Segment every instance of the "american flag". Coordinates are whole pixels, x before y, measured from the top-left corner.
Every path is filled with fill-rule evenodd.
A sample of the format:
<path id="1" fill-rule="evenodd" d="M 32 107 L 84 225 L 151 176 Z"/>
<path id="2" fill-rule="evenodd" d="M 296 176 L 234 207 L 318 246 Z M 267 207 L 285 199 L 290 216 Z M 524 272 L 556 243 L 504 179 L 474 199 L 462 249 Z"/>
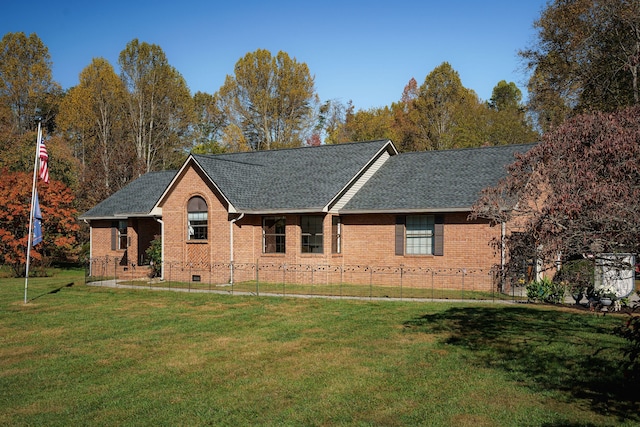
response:
<path id="1" fill-rule="evenodd" d="M 39 151 L 40 165 L 39 176 L 45 183 L 49 182 L 48 159 L 48 155 L 44 140 L 41 140 L 40 145 Z"/>

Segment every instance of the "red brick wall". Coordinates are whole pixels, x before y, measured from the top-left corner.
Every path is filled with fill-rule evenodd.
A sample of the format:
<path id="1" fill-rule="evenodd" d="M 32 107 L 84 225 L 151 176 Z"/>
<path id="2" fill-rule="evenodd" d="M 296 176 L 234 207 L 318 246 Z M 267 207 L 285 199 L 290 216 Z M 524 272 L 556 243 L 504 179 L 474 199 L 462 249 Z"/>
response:
<path id="1" fill-rule="evenodd" d="M 247 216 L 236 224 L 234 234 L 236 263 L 282 264 L 293 265 L 383 267 L 395 268 L 404 267 L 424 270 L 433 269 L 443 272 L 447 270 L 456 270 L 459 275 L 481 270 L 478 274 L 487 276 L 487 280 L 482 286 L 487 288 L 491 286 L 490 271 L 493 266 L 499 263 L 500 257 L 489 244 L 492 238 L 500 236 L 500 227 L 491 227 L 484 221 L 467 221 L 467 213 L 453 213 L 444 215 L 444 256 L 423 255 L 395 255 L 395 225 L 396 215 L 342 215 L 342 254 L 331 254 L 331 215 L 326 215 L 324 222 L 324 254 L 301 254 L 300 215 L 286 215 L 286 254 L 262 254 L 262 216 Z"/>
<path id="2" fill-rule="evenodd" d="M 262 215 L 247 215 L 233 225 L 234 235 L 234 263 L 249 266 L 273 264 L 273 268 L 264 268 L 262 279 L 267 281 L 270 274 L 274 281 L 281 276 L 283 264 L 303 272 L 299 276 L 303 281 L 306 276 L 305 266 L 327 266 L 327 281 L 335 280 L 335 272 L 349 268 L 353 273 L 348 280 L 355 282 L 369 282 L 365 272 L 374 267 L 381 273 L 376 277 L 396 280 L 401 266 L 405 272 L 415 268 L 415 276 L 409 275 L 407 280 L 422 281 L 423 272 L 428 270 L 440 275 L 444 287 L 445 276 L 466 274 L 472 270 L 482 270 L 480 275 L 486 275 L 479 287 L 491 288 L 490 269 L 500 261 L 500 257 L 489 244 L 492 238 L 500 237 L 500 227 L 491 227 L 484 221 L 467 221 L 467 213 L 450 213 L 444 215 L 444 256 L 395 255 L 396 214 L 342 215 L 342 250 L 340 254 L 331 254 L 332 214 L 326 214 L 324 221 L 324 254 L 301 254 L 300 215 L 286 214 L 286 254 L 262 254 Z M 229 282 L 230 241 L 230 220 L 240 215 L 229 215 L 224 200 L 195 169 L 187 167 L 163 202 L 165 279 L 189 282 L 195 271 L 217 269 L 215 280 L 216 284 Z M 208 209 L 208 239 L 204 241 L 189 241 L 187 234 L 187 203 L 192 196 L 200 196 L 206 201 Z M 110 256 L 124 257 L 125 251 L 111 251 L 111 221 L 92 221 L 93 257 Z M 142 242 L 160 231 L 145 220 L 130 220 L 129 229 L 132 244 L 129 250 L 129 263 L 138 263 L 138 233 Z M 234 281 L 255 280 L 255 272 L 248 268 L 239 269 Z M 288 280 L 297 280 L 294 275 Z"/>
<path id="3" fill-rule="evenodd" d="M 97 220 L 91 221 L 91 246 L 92 270 L 91 274 L 97 276 L 112 276 L 132 278 L 141 278 L 149 276 L 149 269 L 145 266 L 140 266 L 140 254 L 145 252 L 154 236 L 160 234 L 160 224 L 152 218 L 129 218 L 127 230 L 128 247 L 124 249 L 118 249 L 112 250 L 112 238 L 113 220 Z"/>
<path id="4" fill-rule="evenodd" d="M 229 227 L 227 210 L 213 189 L 208 186 L 202 176 L 192 168 L 187 168 L 166 198 L 162 206 L 164 229 L 165 266 L 171 262 L 182 265 L 193 264 L 198 266 L 212 263 L 218 260 L 229 260 Z M 187 206 L 189 199 L 195 196 L 201 196 L 207 204 L 208 210 L 208 239 L 204 241 L 189 241 L 187 226 Z"/>
<path id="5" fill-rule="evenodd" d="M 300 215 L 286 215 L 286 254 L 262 254 L 262 216 L 247 216 L 237 223 L 234 230 L 235 250 L 235 261 L 240 262 L 270 262 L 285 263 L 365 264 L 383 266 L 405 266 L 448 268 L 489 268 L 500 259 L 488 242 L 501 234 L 499 227 L 490 227 L 486 222 L 466 220 L 467 213 L 445 214 L 444 235 L 444 256 L 420 255 L 395 256 L 395 215 L 386 214 L 366 215 L 342 215 L 342 254 L 331 254 L 331 214 L 326 215 L 324 222 L 324 254 L 301 254 Z"/>

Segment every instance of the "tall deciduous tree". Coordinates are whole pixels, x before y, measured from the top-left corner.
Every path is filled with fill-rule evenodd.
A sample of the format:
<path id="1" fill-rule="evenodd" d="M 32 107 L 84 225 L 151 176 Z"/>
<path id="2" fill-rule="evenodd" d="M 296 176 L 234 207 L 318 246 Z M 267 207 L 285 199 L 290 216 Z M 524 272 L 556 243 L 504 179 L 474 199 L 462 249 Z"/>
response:
<path id="1" fill-rule="evenodd" d="M 353 114 L 353 106 L 350 100 L 347 106 L 339 100 L 335 99 L 325 101 L 319 108 L 318 121 L 317 128 L 325 132 L 325 143 L 332 144 L 347 142 L 349 141 L 344 130 L 346 118 Z"/>
<path id="2" fill-rule="evenodd" d="M 57 120 L 58 126 L 73 148 L 76 156 L 81 161 L 80 192 L 83 200 L 90 206 L 122 187 L 133 177 L 132 161 L 134 152 L 127 142 L 124 126 L 125 118 L 125 94 L 124 85 L 109 62 L 102 58 L 94 58 L 91 64 L 81 72 L 79 85 L 71 88 L 61 104 Z"/>
<path id="3" fill-rule="evenodd" d="M 522 100 L 522 94 L 516 84 L 512 82 L 508 83 L 504 80 L 502 80 L 493 88 L 491 97 L 489 101 L 489 106 L 493 109 L 497 111 L 514 110 L 518 110 L 522 108 L 521 102 Z"/>
<path id="4" fill-rule="evenodd" d="M 0 174 L 0 198 L 6 202 L 0 205 L 0 263 L 10 266 L 17 276 L 24 274 L 26 259 L 26 250 L 28 242 L 28 230 L 30 211 L 32 175 L 25 172 L 10 172 L 4 169 Z M 42 216 L 43 242 L 37 245 L 31 252 L 32 257 L 39 262 L 49 262 L 53 260 L 64 260 L 73 255 L 76 243 L 76 237 L 79 227 L 75 217 L 77 213 L 74 206 L 74 198 L 70 189 L 61 182 L 52 179 L 48 184 L 40 184 L 39 199 Z"/>
<path id="5" fill-rule="evenodd" d="M 201 154 L 213 154 L 223 152 L 224 148 L 222 144 L 222 138 L 224 129 L 228 124 L 228 120 L 220 104 L 221 102 L 218 94 L 211 95 L 203 92 L 198 92 L 193 96 L 196 120 L 194 137 L 195 145 L 192 151 Z"/>
<path id="6" fill-rule="evenodd" d="M 394 112 L 394 123 L 398 130 L 399 140 L 395 141 L 401 151 L 421 151 L 427 148 L 427 143 L 426 139 L 422 138 L 419 125 L 420 121 L 420 114 L 416 107 L 415 102 L 419 95 L 419 88 L 416 80 L 412 77 L 404 88 L 400 101 L 391 105 Z"/>
<path id="7" fill-rule="evenodd" d="M 363 141 L 381 139 L 386 139 L 397 140 L 394 125 L 394 116 L 390 107 L 383 107 L 381 108 L 374 108 L 366 110 L 360 110 L 354 113 L 347 114 L 345 122 L 340 131 L 343 140 L 338 142 L 359 141 Z"/>
<path id="8" fill-rule="evenodd" d="M 417 113 L 414 120 L 419 133 L 419 137 L 426 142 L 426 149 L 442 149 L 466 146 L 480 145 L 484 142 L 481 135 L 466 135 L 463 143 L 459 137 L 459 131 L 466 129 L 466 131 L 473 130 L 469 125 L 469 120 L 474 117 L 468 114 L 477 108 L 480 102 L 475 92 L 463 86 L 458 73 L 453 69 L 449 63 L 445 62 L 427 75 L 424 82 L 419 88 L 414 104 Z"/>
<path id="9" fill-rule="evenodd" d="M 44 116 L 45 119 L 49 118 L 52 108 L 51 102 L 46 99 L 60 92 L 59 86 L 53 82 L 51 70 L 52 65 L 49 53 L 47 48 L 34 32 L 28 36 L 21 32 L 5 34 L 0 41 L 0 103 L 9 107 L 11 114 L 12 132 L 22 134 L 35 129 L 36 116 Z"/>
<path id="10" fill-rule="evenodd" d="M 133 39 L 120 54 L 118 60 L 121 71 L 121 76 L 128 94 L 127 99 L 127 121 L 141 172 L 175 167 L 184 159 L 184 149 L 190 145 L 189 136 L 190 126 L 193 122 L 193 102 L 185 80 L 176 69 L 170 66 L 164 53 L 159 46 Z"/>
<path id="11" fill-rule="evenodd" d="M 638 73 L 640 65 L 640 2 L 633 0 L 552 0 L 548 5 L 534 25 L 537 31 L 537 39 L 534 46 L 519 52 L 531 74 L 529 83 L 530 107 L 538 116 L 538 122 L 543 131 L 559 124 L 568 117 L 578 112 L 597 110 L 613 111 L 621 107 L 638 104 L 640 100 Z"/>
<path id="12" fill-rule="evenodd" d="M 514 144 L 536 142 L 539 138 L 539 134 L 534 130 L 531 122 L 525 112 L 525 107 L 522 103 L 522 94 L 518 87 L 512 82 L 508 83 L 502 80 L 494 87 L 491 98 L 488 103 L 489 108 L 488 117 L 489 122 L 488 133 L 488 140 L 493 144 Z"/>
<path id="13" fill-rule="evenodd" d="M 487 189 L 473 209 L 473 216 L 487 218 L 496 224 L 503 222 L 513 227 L 512 241 L 507 241 L 507 246 L 511 249 L 523 241 L 529 241 L 530 250 L 548 263 L 553 263 L 560 254 L 565 260 L 575 255 L 624 252 L 637 253 L 640 249 L 640 146 L 640 107 L 631 107 L 616 113 L 596 113 L 581 115 L 567 121 L 556 129 L 544 135 L 542 141 L 511 165 L 507 177 L 494 188 Z"/>
<path id="14" fill-rule="evenodd" d="M 491 100 L 487 103 L 481 102 L 475 93 L 462 85 L 458 75 L 446 62 L 427 75 L 424 85 L 418 87 L 416 80 L 412 78 L 405 87 L 400 100 L 387 107 L 355 111 L 351 104 L 331 128 L 326 124 L 327 143 L 386 138 L 392 139 L 400 151 L 414 151 L 535 142 L 539 136 L 528 121 L 521 103 L 522 94 L 515 84 L 502 81 L 497 84 Z M 327 102 L 320 109 L 321 124 L 327 123 L 333 103 Z"/>
<path id="15" fill-rule="evenodd" d="M 306 64 L 297 62 L 295 58 L 291 59 L 287 53 L 280 51 L 274 58 L 268 50 L 261 49 L 247 54 L 236 63 L 234 76 L 227 76 L 224 84 L 218 93 L 223 101 L 225 112 L 233 128 L 241 129 L 245 141 L 252 150 L 258 150 L 300 146 L 310 134 L 313 129 L 314 111 L 314 104 L 317 100 L 314 88 L 314 80 Z M 226 133 L 235 134 L 235 131 Z"/>

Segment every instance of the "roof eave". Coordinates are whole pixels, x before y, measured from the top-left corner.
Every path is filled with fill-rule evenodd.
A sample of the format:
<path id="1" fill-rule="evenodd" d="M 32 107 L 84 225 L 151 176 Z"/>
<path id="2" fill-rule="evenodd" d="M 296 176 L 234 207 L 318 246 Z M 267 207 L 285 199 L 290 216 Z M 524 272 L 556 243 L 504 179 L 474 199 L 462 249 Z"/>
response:
<path id="1" fill-rule="evenodd" d="M 308 208 L 297 208 L 275 209 L 244 209 L 238 208 L 234 213 L 240 213 L 248 215 L 268 215 L 291 214 L 309 214 L 314 213 L 319 214 L 328 212 L 322 208 L 324 207 L 312 207 Z"/>
<path id="2" fill-rule="evenodd" d="M 153 212 L 147 213 L 121 213 L 113 215 L 95 216 L 91 216 L 83 215 L 78 217 L 79 220 L 111 220 L 133 218 L 157 218 L 162 216 L 161 214 L 159 215 Z"/>
<path id="3" fill-rule="evenodd" d="M 470 212 L 472 207 L 445 207 L 443 208 L 404 208 L 382 209 L 342 209 L 338 211 L 338 215 L 349 214 L 399 214 L 422 213 L 451 213 Z"/>

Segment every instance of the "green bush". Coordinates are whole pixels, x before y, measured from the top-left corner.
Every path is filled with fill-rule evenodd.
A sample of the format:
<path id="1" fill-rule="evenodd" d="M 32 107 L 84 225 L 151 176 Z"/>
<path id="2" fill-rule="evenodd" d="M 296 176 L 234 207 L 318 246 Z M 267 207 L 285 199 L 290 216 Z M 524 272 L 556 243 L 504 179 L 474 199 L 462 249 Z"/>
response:
<path id="1" fill-rule="evenodd" d="M 155 236 L 154 240 L 151 243 L 149 248 L 145 251 L 147 256 L 148 256 L 152 266 L 151 273 L 151 277 L 157 277 L 161 275 L 162 267 L 162 236 Z"/>
<path id="2" fill-rule="evenodd" d="M 539 302 L 558 304 L 563 301 L 565 289 L 563 284 L 552 281 L 550 278 L 544 277 L 543 279 L 530 282 L 526 287 L 527 298 L 532 301 Z"/>

